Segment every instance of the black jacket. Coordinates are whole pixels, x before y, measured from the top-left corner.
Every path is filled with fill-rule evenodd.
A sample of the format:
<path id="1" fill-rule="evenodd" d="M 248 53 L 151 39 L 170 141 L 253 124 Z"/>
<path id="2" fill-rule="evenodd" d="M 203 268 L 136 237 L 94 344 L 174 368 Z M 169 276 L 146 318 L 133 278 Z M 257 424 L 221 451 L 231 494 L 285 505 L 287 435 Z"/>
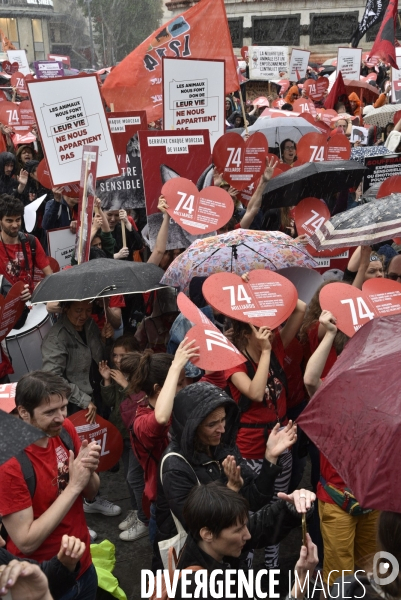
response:
<path id="1" fill-rule="evenodd" d="M 191 534 L 188 535 L 186 542 L 180 554 L 177 569 L 183 569 L 198 565 L 209 572 L 219 568 L 223 573 L 215 580 L 224 580 L 224 571 L 228 569 L 242 570 L 247 574 L 248 568 L 245 558 L 252 548 L 262 548 L 267 545 L 279 543 L 293 528 L 299 526 L 301 522 L 301 517 L 293 506 L 282 500 L 278 500 L 274 504 L 267 506 L 249 516 L 248 528 L 252 537 L 245 546 L 239 558 L 225 557 L 223 564 L 218 562 L 199 548 Z M 181 600 L 181 589 L 179 585 L 175 600 Z M 195 591 L 195 585 L 189 587 L 190 591 Z M 308 518 L 312 513 L 312 509 L 308 512 Z M 207 598 L 212 598 L 209 591 Z M 253 600 L 254 595 L 248 597 Z M 237 589 L 236 585 L 232 588 Z"/>
<path id="2" fill-rule="evenodd" d="M 244 483 L 240 493 L 247 499 L 251 510 L 256 511 L 270 502 L 273 496 L 274 482 L 282 468 L 264 460 L 260 474 L 256 475 L 250 470 L 243 459 L 235 442 L 239 418 L 239 411 L 235 402 L 219 388 L 209 383 L 199 382 L 185 388 L 177 394 L 174 403 L 171 433 L 174 438 L 165 451 L 163 457 L 172 451 L 182 455 L 190 464 L 178 456 L 169 456 L 163 464 L 163 485 L 159 474 L 156 518 L 158 530 L 157 541 L 170 538 L 177 533 L 170 509 L 185 528 L 182 511 L 186 499 L 191 489 L 199 482 L 203 484 L 218 480 L 228 483 L 221 464 L 228 455 L 235 456 L 237 464 L 241 464 L 241 473 Z M 206 454 L 197 452 L 194 445 L 196 431 L 201 422 L 212 412 L 222 406 L 226 408 L 226 428 L 220 444 L 215 448 L 213 458 Z"/>
<path id="3" fill-rule="evenodd" d="M 39 566 L 46 576 L 48 580 L 50 593 L 55 600 L 57 600 L 69 592 L 76 582 L 76 578 L 79 572 L 80 566 L 79 561 L 73 573 L 70 571 L 55 557 L 47 561 L 40 563 L 30 559 L 17 557 L 13 555 L 4 548 L 0 548 L 0 565 L 6 565 L 11 561 L 15 559 L 21 561 L 26 561 Z"/>
<path id="4" fill-rule="evenodd" d="M 14 154 L 7 152 L 0 152 L 0 195 L 3 194 L 13 195 L 14 196 L 20 198 L 20 196 L 17 191 L 19 184 L 15 177 L 17 173 L 17 160 Z M 11 176 L 6 176 L 4 172 L 5 163 L 12 162 L 14 166 Z"/>

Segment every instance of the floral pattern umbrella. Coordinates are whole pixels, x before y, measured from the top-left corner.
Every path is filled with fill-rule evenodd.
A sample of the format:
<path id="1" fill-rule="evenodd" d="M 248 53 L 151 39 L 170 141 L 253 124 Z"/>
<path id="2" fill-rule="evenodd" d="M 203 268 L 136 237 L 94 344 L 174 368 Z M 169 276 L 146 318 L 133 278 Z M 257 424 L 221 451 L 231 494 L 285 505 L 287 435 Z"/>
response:
<path id="1" fill-rule="evenodd" d="M 296 266 L 313 268 L 318 265 L 301 244 L 297 244 L 290 236 L 280 232 L 264 231 L 255 231 L 244 229 L 239 229 L 219 235 L 198 240 L 174 260 L 162 278 L 161 283 L 178 288 L 188 294 L 189 284 L 194 276 L 205 277 L 218 272 L 231 272 L 241 275 L 251 270 L 258 269 L 278 270 L 283 268 Z"/>

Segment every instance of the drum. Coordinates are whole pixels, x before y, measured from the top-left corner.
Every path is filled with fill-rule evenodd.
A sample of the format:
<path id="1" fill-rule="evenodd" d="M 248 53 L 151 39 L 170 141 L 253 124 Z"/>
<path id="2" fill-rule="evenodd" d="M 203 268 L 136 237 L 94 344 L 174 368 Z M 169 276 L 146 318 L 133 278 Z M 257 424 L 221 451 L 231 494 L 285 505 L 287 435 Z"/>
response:
<path id="1" fill-rule="evenodd" d="M 9 375 L 11 382 L 17 382 L 25 374 L 30 371 L 41 369 L 42 365 L 41 345 L 43 339 L 52 326 L 52 321 L 44 303 L 33 306 L 30 311 L 23 327 L 18 330 L 12 329 L 6 338 L 7 349 L 14 369 L 14 374 Z"/>

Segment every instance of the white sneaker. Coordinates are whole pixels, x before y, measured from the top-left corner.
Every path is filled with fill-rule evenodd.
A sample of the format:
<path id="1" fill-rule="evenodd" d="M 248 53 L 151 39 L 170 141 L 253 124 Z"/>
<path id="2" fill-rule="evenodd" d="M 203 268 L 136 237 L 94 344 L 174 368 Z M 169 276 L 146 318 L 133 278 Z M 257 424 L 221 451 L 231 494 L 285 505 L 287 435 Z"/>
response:
<path id="1" fill-rule="evenodd" d="M 88 533 L 89 531 L 90 539 L 91 543 L 93 543 L 97 538 L 98 537 L 96 532 L 88 527 Z"/>
<path id="2" fill-rule="evenodd" d="M 127 515 L 124 521 L 123 521 L 119 524 L 119 528 L 120 530 L 125 531 L 132 527 L 137 520 L 137 515 L 138 511 L 136 510 L 132 510 L 128 511 Z"/>
<path id="3" fill-rule="evenodd" d="M 148 535 L 148 526 L 143 523 L 137 519 L 133 526 L 128 529 L 120 534 L 119 538 L 124 541 L 134 541 L 137 539 L 144 537 Z"/>
<path id="4" fill-rule="evenodd" d="M 96 496 L 94 502 L 89 502 L 84 499 L 83 507 L 85 513 L 100 513 L 106 516 L 118 516 L 121 512 L 121 507 L 118 506 L 110 502 L 106 499 L 100 496 Z"/>

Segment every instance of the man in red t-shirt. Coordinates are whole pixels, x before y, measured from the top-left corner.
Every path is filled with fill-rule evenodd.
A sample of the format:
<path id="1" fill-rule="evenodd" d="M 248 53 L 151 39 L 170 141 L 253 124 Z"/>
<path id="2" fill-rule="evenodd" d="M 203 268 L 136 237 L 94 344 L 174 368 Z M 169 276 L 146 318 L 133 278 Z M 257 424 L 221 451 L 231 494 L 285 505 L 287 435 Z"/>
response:
<path id="1" fill-rule="evenodd" d="M 31 243 L 27 234 L 23 234 L 20 230 L 24 211 L 24 206 L 22 202 L 12 196 L 8 196 L 4 195 L 0 201 L 0 224 L 1 228 L 0 237 L 0 274 L 4 275 L 12 285 L 20 281 L 28 284 L 31 294 L 35 286 L 34 281 L 34 271 L 36 267 L 46 275 L 52 274 L 52 270 L 50 266 L 49 261 L 38 239 L 34 237 L 34 242 Z"/>
<path id="2" fill-rule="evenodd" d="M 94 441 L 90 445 L 85 441 L 81 443 L 73 425 L 66 419 L 69 387 L 61 377 L 42 371 L 34 371 L 24 376 L 19 382 L 16 389 L 16 404 L 20 418 L 43 431 L 44 437 L 25 449 L 25 453 L 32 465 L 35 476 L 34 492 L 30 492 L 19 461 L 14 457 L 0 467 L 0 513 L 9 536 L 7 550 L 18 557 L 28 556 L 40 562 L 47 560 L 58 553 L 62 536 L 66 534 L 75 536 L 86 543 L 86 549 L 80 561 L 81 566 L 78 577 L 79 596 L 89 600 L 96 598 L 97 578 L 90 554 L 90 541 L 83 508 L 83 497 L 93 499 L 97 493 L 100 481 L 97 472 L 101 448 Z M 68 449 L 66 439 L 68 435 L 75 451 Z"/>

